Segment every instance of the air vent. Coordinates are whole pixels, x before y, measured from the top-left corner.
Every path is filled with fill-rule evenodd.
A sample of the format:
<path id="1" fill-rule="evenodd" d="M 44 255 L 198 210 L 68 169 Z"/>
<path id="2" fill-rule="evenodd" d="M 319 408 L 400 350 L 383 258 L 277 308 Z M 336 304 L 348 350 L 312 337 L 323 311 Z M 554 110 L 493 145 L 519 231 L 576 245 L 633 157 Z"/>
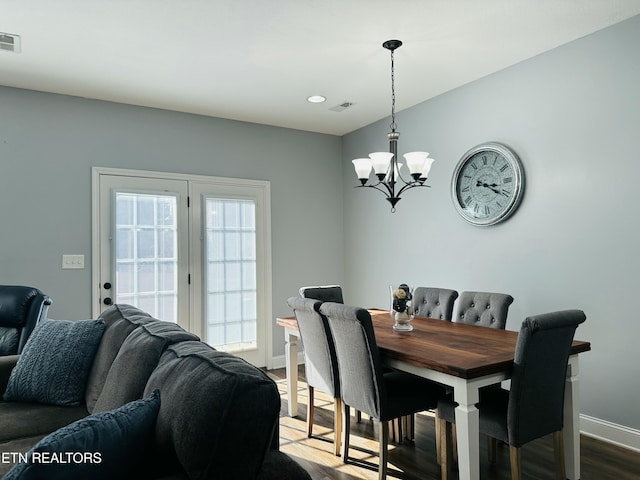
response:
<path id="1" fill-rule="evenodd" d="M 346 101 L 344 102 L 329 109 L 329 110 L 337 112 L 341 112 L 355 105 L 355 103 L 354 103 Z"/>
<path id="2" fill-rule="evenodd" d="M 0 50 L 18 53 L 20 52 L 20 36 L 12 34 L 0 32 Z"/>

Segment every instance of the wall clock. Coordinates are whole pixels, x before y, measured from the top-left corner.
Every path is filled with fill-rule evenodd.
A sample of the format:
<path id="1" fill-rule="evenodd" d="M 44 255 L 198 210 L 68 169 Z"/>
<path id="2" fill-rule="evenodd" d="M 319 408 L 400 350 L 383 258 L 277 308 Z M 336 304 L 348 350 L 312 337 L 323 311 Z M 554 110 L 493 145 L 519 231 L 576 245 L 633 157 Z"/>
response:
<path id="1" fill-rule="evenodd" d="M 524 191 L 524 171 L 518 156 L 508 146 L 495 142 L 487 142 L 479 145 L 467 151 L 461 158 L 454 171 L 451 184 L 452 198 L 455 208 L 462 217 L 471 224 L 479 226 L 487 226 L 494 225 L 506 219 L 515 212 L 522 198 Z"/>

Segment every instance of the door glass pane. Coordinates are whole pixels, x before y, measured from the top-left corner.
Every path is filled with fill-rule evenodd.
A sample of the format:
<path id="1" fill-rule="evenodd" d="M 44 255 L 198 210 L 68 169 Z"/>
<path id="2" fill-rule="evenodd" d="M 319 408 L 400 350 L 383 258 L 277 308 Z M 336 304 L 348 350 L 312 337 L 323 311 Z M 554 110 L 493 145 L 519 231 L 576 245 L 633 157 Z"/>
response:
<path id="1" fill-rule="evenodd" d="M 146 311 L 152 316 L 168 321 L 177 321 L 177 239 L 177 197 L 172 195 L 160 195 L 116 192 L 116 203 L 115 264 L 115 302 L 131 304 Z"/>
<path id="2" fill-rule="evenodd" d="M 238 351 L 256 348 L 257 344 L 256 319 L 256 255 L 255 202 L 251 200 L 208 198 L 205 201 L 206 236 L 205 247 L 207 293 L 206 298 L 207 325 L 206 334 L 207 342 L 217 349 L 224 351 Z"/>

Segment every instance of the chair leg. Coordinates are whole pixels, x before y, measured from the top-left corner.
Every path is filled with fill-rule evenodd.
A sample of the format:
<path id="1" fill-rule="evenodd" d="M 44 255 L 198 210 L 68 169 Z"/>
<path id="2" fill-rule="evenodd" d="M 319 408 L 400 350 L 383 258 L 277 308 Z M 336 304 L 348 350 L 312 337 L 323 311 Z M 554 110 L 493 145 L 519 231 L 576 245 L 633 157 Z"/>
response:
<path id="1" fill-rule="evenodd" d="M 436 452 L 436 457 L 438 465 L 442 465 L 441 462 L 441 432 L 440 430 L 441 426 L 441 422 L 438 414 L 437 407 L 434 411 L 435 415 L 435 430 Z"/>
<path id="2" fill-rule="evenodd" d="M 314 387 L 308 386 L 307 418 L 307 437 L 311 438 L 312 434 L 314 416 Z"/>
<path id="3" fill-rule="evenodd" d="M 415 414 L 413 414 L 402 417 L 402 426 L 404 433 L 404 437 L 412 441 L 415 439 Z"/>
<path id="4" fill-rule="evenodd" d="M 487 437 L 488 453 L 488 458 L 490 465 L 495 465 L 496 463 L 496 457 L 497 441 L 496 439 L 491 437 Z"/>
<path id="5" fill-rule="evenodd" d="M 554 433 L 554 451 L 556 466 L 556 474 L 558 480 L 566 480 L 565 456 L 564 455 L 564 441 L 563 430 Z"/>
<path id="6" fill-rule="evenodd" d="M 388 453 L 389 431 L 389 422 L 385 421 L 380 421 L 379 456 L 378 480 L 386 480 L 387 472 Z"/>
<path id="7" fill-rule="evenodd" d="M 453 447 L 452 448 L 452 453 L 451 457 L 454 463 L 455 464 L 459 463 L 458 462 L 457 439 L 457 433 L 456 426 L 455 424 L 451 424 L 451 429 L 452 443 Z"/>
<path id="8" fill-rule="evenodd" d="M 393 442 L 397 444 L 402 443 L 403 437 L 403 421 L 401 416 L 390 421 L 391 434 L 390 437 Z"/>
<path id="9" fill-rule="evenodd" d="M 341 445 L 342 439 L 342 419 L 343 409 L 342 402 L 341 398 L 335 398 L 334 401 L 334 451 L 336 456 L 340 456 Z"/>
<path id="10" fill-rule="evenodd" d="M 443 419 L 438 417 L 436 421 L 438 425 L 438 429 L 440 436 L 439 441 L 440 447 L 439 458 L 439 462 L 441 470 L 441 480 L 447 480 L 451 478 L 451 463 L 453 447 L 452 440 L 452 424 L 447 422 Z"/>
<path id="11" fill-rule="evenodd" d="M 521 480 L 521 457 L 520 448 L 512 446 L 510 446 L 510 454 L 511 474 L 512 480 Z"/>
<path id="12" fill-rule="evenodd" d="M 347 464 L 349 450 L 350 430 L 350 407 L 343 402 L 343 406 L 342 427 L 342 450 L 343 462 Z"/>

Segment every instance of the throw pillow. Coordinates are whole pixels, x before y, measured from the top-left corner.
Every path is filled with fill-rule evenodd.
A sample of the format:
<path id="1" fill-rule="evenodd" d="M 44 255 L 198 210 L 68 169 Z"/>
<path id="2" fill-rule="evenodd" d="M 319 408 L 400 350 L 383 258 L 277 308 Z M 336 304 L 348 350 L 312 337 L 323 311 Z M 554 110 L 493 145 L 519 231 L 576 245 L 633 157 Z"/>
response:
<path id="1" fill-rule="evenodd" d="M 27 454 L 27 461 L 16 464 L 2 480 L 103 480 L 111 480 L 119 478 L 131 478 L 131 472 L 145 469 L 149 459 L 145 457 L 153 443 L 156 420 L 160 406 L 160 390 L 154 390 L 150 396 L 141 400 L 136 400 L 114 410 L 94 414 L 79 420 L 52 433 L 41 440 Z"/>
<path id="2" fill-rule="evenodd" d="M 7 388 L 3 397 L 5 401 L 15 401 L 34 402 L 66 406 L 76 406 L 81 404 L 84 398 L 86 382 L 98 346 L 104 330 L 104 323 L 103 319 L 74 321 L 48 319 L 39 323 L 30 336 L 20 357 L 10 376 Z"/>

